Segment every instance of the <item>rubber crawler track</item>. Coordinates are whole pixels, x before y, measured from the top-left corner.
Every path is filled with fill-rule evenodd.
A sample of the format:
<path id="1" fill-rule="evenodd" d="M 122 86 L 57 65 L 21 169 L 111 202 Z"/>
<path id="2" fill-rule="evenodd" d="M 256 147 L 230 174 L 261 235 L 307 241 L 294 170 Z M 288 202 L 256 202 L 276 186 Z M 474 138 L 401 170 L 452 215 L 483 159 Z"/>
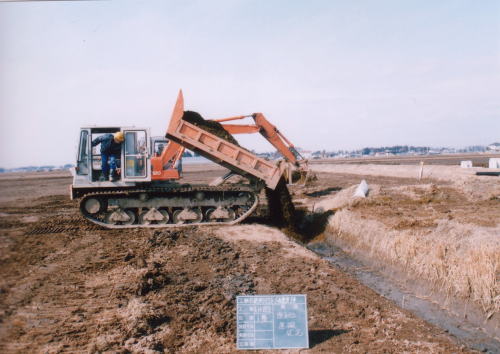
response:
<path id="1" fill-rule="evenodd" d="M 256 189 L 249 186 L 236 185 L 232 186 L 225 185 L 216 187 L 208 186 L 182 186 L 171 188 L 161 188 L 129 189 L 110 191 L 88 193 L 80 199 L 80 211 L 84 218 L 92 223 L 108 229 L 146 228 L 179 228 L 197 226 L 224 225 L 233 225 L 242 221 L 251 215 L 257 207 L 259 202 L 258 193 Z M 203 222 L 197 223 L 175 224 L 168 223 L 166 224 L 149 224 L 115 225 L 106 223 L 93 217 L 85 210 L 84 205 L 86 200 L 93 197 L 102 198 L 125 196 L 142 193 L 155 194 L 173 194 L 191 192 L 199 192 L 197 191 L 208 192 L 248 192 L 252 194 L 254 201 L 251 207 L 244 213 L 234 220 L 227 222 Z"/>

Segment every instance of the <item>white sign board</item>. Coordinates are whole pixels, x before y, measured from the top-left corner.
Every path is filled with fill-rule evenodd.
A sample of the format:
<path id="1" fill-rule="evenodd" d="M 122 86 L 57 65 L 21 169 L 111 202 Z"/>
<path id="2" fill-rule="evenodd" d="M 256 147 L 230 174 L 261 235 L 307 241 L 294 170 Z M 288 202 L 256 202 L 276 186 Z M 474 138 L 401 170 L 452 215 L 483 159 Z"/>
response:
<path id="1" fill-rule="evenodd" d="M 309 348 L 309 342 L 307 318 L 307 299 L 306 295 L 256 295 L 252 296 L 237 296 L 237 349 L 282 349 L 305 348 Z"/>

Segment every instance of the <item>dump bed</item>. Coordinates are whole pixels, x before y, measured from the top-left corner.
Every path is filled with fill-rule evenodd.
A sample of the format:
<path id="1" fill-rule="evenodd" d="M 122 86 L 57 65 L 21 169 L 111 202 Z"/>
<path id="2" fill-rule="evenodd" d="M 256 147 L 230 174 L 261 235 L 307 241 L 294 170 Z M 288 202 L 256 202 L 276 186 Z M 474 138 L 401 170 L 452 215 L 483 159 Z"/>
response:
<path id="1" fill-rule="evenodd" d="M 166 135 L 170 139 L 218 164 L 222 165 L 234 172 L 249 178 L 261 180 L 271 189 L 275 189 L 282 175 L 280 168 L 274 163 L 258 157 L 245 149 L 206 131 L 201 128 L 182 119 L 184 112 L 184 106 L 182 92 L 180 92 L 178 97 Z"/>

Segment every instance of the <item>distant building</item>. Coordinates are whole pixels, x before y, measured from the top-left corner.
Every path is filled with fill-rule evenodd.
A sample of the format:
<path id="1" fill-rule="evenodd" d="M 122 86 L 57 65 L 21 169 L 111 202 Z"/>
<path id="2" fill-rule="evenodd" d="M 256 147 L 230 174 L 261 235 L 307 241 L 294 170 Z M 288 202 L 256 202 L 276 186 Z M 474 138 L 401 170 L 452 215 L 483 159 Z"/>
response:
<path id="1" fill-rule="evenodd" d="M 500 152 L 500 143 L 494 142 L 496 143 L 493 143 L 487 146 L 487 149 L 491 151 L 495 151 Z"/>
<path id="2" fill-rule="evenodd" d="M 454 148 L 443 148 L 441 152 L 441 153 L 446 154 L 454 154 L 456 152 Z"/>

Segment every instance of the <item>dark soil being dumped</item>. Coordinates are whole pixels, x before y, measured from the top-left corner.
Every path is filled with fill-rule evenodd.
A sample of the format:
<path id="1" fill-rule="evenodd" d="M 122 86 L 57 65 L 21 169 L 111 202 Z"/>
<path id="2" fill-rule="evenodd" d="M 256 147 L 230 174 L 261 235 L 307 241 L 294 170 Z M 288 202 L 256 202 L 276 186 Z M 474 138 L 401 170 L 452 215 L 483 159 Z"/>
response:
<path id="1" fill-rule="evenodd" d="M 215 121 L 209 120 L 205 120 L 199 113 L 192 111 L 185 111 L 182 119 L 201 128 L 206 131 L 219 137 L 231 143 L 239 146 L 239 144 L 235 138 L 228 132 L 224 129 L 220 123 Z"/>
<path id="2" fill-rule="evenodd" d="M 295 213 L 295 208 L 285 180 L 282 176 L 274 190 L 266 187 L 266 195 L 268 202 L 269 215 L 272 223 L 279 227 L 289 229 L 292 233 L 296 230 Z M 303 241 L 300 237 L 293 236 L 298 240 Z"/>

